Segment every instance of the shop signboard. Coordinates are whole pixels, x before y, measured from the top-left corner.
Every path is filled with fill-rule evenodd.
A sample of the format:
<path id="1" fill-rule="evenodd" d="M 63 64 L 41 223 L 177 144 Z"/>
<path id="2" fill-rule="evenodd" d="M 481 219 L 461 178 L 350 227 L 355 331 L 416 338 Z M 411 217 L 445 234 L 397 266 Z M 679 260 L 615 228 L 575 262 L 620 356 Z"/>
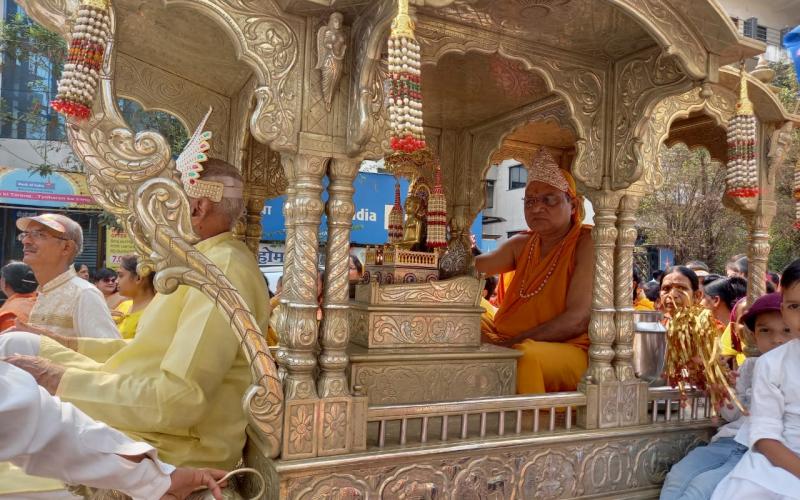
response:
<path id="1" fill-rule="evenodd" d="M 32 206 L 47 208 L 98 208 L 89 194 L 84 174 L 69 172 L 56 172 L 44 177 L 23 168 L 0 167 L 0 204 Z"/>
<path id="2" fill-rule="evenodd" d="M 368 245 L 384 244 L 388 238 L 388 217 L 394 201 L 395 177 L 388 174 L 360 172 L 354 182 L 355 192 L 353 198 L 355 209 L 352 223 L 351 242 L 355 244 Z M 285 219 L 283 213 L 284 195 L 267 201 L 262 212 L 262 241 L 285 242 Z M 481 245 L 482 225 L 482 216 L 478 216 L 471 230 L 478 240 L 476 244 Z M 323 214 L 319 231 L 320 241 L 323 245 L 327 239 L 327 217 Z M 404 203 L 408 187 L 408 181 L 400 178 L 401 203 Z M 327 202 L 327 192 L 323 190 L 323 200 Z M 327 176 L 323 183 L 327 190 L 328 181 Z"/>

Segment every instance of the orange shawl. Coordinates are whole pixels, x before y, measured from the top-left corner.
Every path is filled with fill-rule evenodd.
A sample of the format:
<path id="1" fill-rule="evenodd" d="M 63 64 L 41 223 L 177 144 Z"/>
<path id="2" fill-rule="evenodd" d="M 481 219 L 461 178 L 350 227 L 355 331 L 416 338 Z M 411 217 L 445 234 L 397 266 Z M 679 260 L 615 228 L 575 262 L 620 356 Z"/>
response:
<path id="1" fill-rule="evenodd" d="M 16 317 L 24 322 L 28 321 L 30 312 L 36 300 L 37 292 L 33 292 L 28 294 L 17 293 L 8 298 L 4 304 L 0 309 L 0 332 L 15 325 Z"/>
<path id="2" fill-rule="evenodd" d="M 546 256 L 541 256 L 540 237 L 532 232 L 521 254 L 521 262 L 517 262 L 517 268 L 502 303 L 495 316 L 492 331 L 487 332 L 490 339 L 494 335 L 500 342 L 512 338 L 551 320 L 565 311 L 569 286 L 575 267 L 575 254 L 579 238 L 586 231 L 591 231 L 590 227 L 575 223 L 562 242 L 551 250 Z M 587 349 L 589 345 L 588 335 L 585 333 L 568 341 L 568 343 Z M 540 292 L 526 299 L 521 295 L 529 295 L 541 287 Z M 524 280 L 525 290 L 520 290 Z"/>

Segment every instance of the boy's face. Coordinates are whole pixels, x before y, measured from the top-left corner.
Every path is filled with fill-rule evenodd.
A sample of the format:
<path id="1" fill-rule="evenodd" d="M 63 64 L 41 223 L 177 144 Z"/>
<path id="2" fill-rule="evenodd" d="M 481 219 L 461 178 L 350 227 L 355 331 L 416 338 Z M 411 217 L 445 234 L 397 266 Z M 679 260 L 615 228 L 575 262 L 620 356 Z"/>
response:
<path id="1" fill-rule="evenodd" d="M 779 311 L 770 311 L 758 315 L 755 322 L 755 337 L 757 346 L 762 354 L 789 341 L 796 337 L 786 323 Z"/>
<path id="2" fill-rule="evenodd" d="M 782 312 L 784 320 L 796 335 L 800 336 L 800 283 L 796 283 L 788 289 L 782 289 Z"/>

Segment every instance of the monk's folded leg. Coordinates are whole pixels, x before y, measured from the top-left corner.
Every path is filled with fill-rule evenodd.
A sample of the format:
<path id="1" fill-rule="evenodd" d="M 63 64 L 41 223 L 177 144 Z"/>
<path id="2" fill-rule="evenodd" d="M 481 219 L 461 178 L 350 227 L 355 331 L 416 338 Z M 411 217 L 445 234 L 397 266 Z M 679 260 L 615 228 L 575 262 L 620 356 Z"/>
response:
<path id="1" fill-rule="evenodd" d="M 531 340 L 526 340 L 513 347 L 523 352 L 523 356 L 518 360 L 517 369 L 517 392 L 523 394 L 568 391 L 573 391 L 577 389 L 577 385 L 585 372 L 588 364 L 588 354 L 584 349 L 565 343 L 543 342 Z"/>

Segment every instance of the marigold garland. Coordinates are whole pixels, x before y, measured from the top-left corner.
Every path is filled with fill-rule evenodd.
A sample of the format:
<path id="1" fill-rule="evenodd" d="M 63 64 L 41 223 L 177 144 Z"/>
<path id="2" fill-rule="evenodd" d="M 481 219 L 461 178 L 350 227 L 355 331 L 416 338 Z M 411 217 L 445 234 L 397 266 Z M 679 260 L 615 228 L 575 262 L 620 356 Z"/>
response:
<path id="1" fill-rule="evenodd" d="M 748 411 L 743 407 L 730 383 L 731 374 L 719 357 L 718 342 L 721 333 L 716 326 L 710 311 L 698 305 L 678 309 L 668 326 L 667 333 L 667 351 L 664 376 L 671 386 L 679 388 L 682 404 L 685 403 L 687 388 L 695 387 L 706 392 L 710 398 L 713 409 L 717 414 L 724 404 L 734 403 L 745 415 Z"/>
<path id="2" fill-rule="evenodd" d="M 86 119 L 91 115 L 91 108 L 94 98 L 105 53 L 110 27 L 110 18 L 108 14 L 108 2 L 104 0 L 82 0 L 73 29 L 67 60 L 64 66 L 62 77 L 58 84 L 58 95 L 50 104 L 56 111 L 67 116 Z"/>

